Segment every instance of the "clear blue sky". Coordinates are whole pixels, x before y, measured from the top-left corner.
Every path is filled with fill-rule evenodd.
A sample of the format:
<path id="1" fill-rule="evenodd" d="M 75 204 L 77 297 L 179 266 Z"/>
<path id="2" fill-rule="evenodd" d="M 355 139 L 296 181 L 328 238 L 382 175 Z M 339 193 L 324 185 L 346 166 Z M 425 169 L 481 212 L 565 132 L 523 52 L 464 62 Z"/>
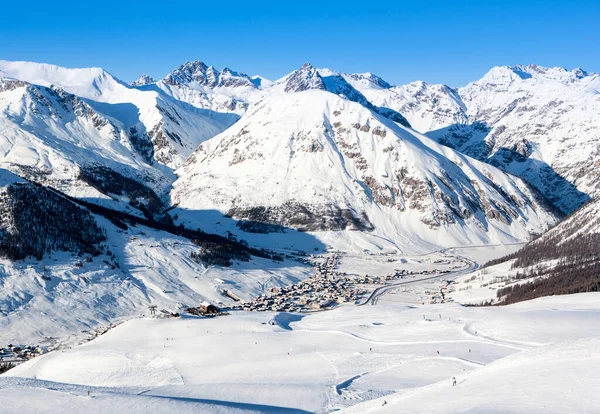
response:
<path id="1" fill-rule="evenodd" d="M 372 72 L 395 84 L 419 80 L 460 86 L 483 75 L 491 66 L 534 63 L 545 66 L 577 67 L 600 73 L 600 1 L 484 1 L 458 0 L 436 1 L 311 1 L 293 0 L 288 2 L 184 1 L 57 1 L 5 1 L 0 10 L 0 59 L 47 62 L 70 67 L 100 66 L 127 82 L 145 72 L 159 79 L 187 60 L 199 59 L 220 68 L 226 66 L 252 75 L 259 74 L 272 79 L 281 77 L 308 61 L 319 67 L 326 67 L 345 72 Z"/>

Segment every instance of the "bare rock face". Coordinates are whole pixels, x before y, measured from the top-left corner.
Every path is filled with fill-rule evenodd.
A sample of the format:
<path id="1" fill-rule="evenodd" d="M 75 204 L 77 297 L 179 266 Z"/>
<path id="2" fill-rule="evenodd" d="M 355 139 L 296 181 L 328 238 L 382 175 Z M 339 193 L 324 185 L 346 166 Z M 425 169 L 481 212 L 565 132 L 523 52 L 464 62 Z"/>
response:
<path id="1" fill-rule="evenodd" d="M 227 87 L 245 87 L 254 88 L 256 87 L 252 80 L 248 75 L 225 68 L 221 72 L 211 66 L 208 66 L 201 61 L 197 61 L 187 62 L 163 79 L 164 82 L 170 85 L 184 85 L 194 83 L 208 88 Z"/>
<path id="2" fill-rule="evenodd" d="M 392 85 L 387 82 L 380 77 L 375 75 L 371 73 L 363 73 L 359 74 L 350 74 L 344 75 L 355 82 L 361 82 L 364 84 L 381 89 L 387 89 L 392 88 Z"/>
<path id="3" fill-rule="evenodd" d="M 239 220 L 250 220 L 254 222 L 288 227 L 301 231 L 334 231 L 345 230 L 368 231 L 373 230 L 373 226 L 364 212 L 359 214 L 349 209 L 343 209 L 333 205 L 305 204 L 293 200 L 289 200 L 278 206 L 258 206 L 247 208 L 232 207 L 227 214 Z"/>
<path id="4" fill-rule="evenodd" d="M 302 67 L 290 76 L 287 80 L 284 91 L 289 93 L 305 91 L 311 89 L 326 90 L 323 80 L 316 69 L 309 63 L 305 63 Z"/>

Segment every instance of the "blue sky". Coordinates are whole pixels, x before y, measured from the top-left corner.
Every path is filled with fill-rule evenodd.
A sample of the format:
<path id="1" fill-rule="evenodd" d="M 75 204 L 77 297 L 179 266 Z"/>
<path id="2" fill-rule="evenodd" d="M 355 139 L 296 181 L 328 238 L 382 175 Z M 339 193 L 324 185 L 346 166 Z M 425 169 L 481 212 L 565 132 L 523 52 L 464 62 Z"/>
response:
<path id="1" fill-rule="evenodd" d="M 58 1 L 9 2 L 2 6 L 0 28 L 0 59 L 47 62 L 70 67 L 101 66 L 125 81 L 131 81 L 144 72 L 160 78 L 187 60 L 199 59 L 220 68 L 226 66 L 252 75 L 259 74 L 272 79 L 279 78 L 307 62 L 345 72 L 372 72 L 395 84 L 418 80 L 460 86 L 483 75 L 491 66 L 534 63 L 545 66 L 579 67 L 594 72 L 600 72 L 600 1 L 470 1 L 370 1 L 353 2 L 293 0 L 289 2 L 182 1 Z"/>

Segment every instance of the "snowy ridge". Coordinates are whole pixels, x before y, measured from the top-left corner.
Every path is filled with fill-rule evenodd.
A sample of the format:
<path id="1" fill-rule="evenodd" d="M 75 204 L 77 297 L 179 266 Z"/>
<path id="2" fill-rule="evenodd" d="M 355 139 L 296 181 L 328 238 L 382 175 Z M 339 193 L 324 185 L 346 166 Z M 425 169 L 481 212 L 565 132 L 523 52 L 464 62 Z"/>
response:
<path id="1" fill-rule="evenodd" d="M 444 85 L 433 85 L 422 82 L 382 89 L 364 81 L 354 84 L 373 104 L 391 108 L 404 115 L 415 129 L 442 143 L 480 160 L 490 163 L 512 174 L 522 177 L 540 191 L 557 207 L 568 214 L 597 194 L 600 180 L 597 165 L 599 161 L 597 113 L 600 107 L 600 76 L 580 69 L 546 68 L 535 65 L 494 67 L 479 80 L 457 89 Z"/>
<path id="2" fill-rule="evenodd" d="M 194 211 L 216 209 L 237 218 L 271 222 L 311 231 L 340 230 L 371 230 L 388 240 L 403 246 L 435 246 L 440 236 L 461 243 L 527 239 L 528 232 L 554 222 L 554 218 L 523 183 L 490 166 L 471 159 L 384 118 L 364 106 L 323 90 L 309 90 L 293 93 L 273 92 L 256 104 L 230 129 L 202 145 L 179 172 L 180 178 L 174 185 L 172 200 L 178 208 L 174 210 L 187 225 L 194 226 Z"/>
<path id="3" fill-rule="evenodd" d="M 177 168 L 201 142 L 221 132 L 237 120 L 237 115 L 221 114 L 208 110 L 200 110 L 156 91 L 140 90 L 130 87 L 103 70 L 95 68 L 85 69 L 69 69 L 52 65 L 27 62 L 14 62 L 0 61 L 0 75 L 43 86 L 59 86 L 67 92 L 84 99 L 99 112 L 105 112 L 122 123 L 127 129 L 134 128 L 140 135 L 147 134 L 151 138 L 155 160 L 168 167 Z"/>
<path id="4" fill-rule="evenodd" d="M 131 86 L 142 86 L 154 83 L 156 82 L 156 80 L 150 76 L 146 74 L 143 74 L 136 80 L 131 83 Z"/>
<path id="5" fill-rule="evenodd" d="M 600 233 L 600 200 L 596 199 L 586 204 L 580 209 L 541 236 L 536 242 L 541 242 L 548 239 L 553 239 L 557 240 L 561 243 L 567 242 L 571 239 L 580 236 L 586 236 Z"/>
<path id="6" fill-rule="evenodd" d="M 298 70 L 293 72 L 285 78 L 285 86 L 284 91 L 288 93 L 299 92 L 312 89 L 317 90 L 325 90 L 341 97 L 360 104 L 373 111 L 405 126 L 410 127 L 409 123 L 403 115 L 392 109 L 385 107 L 377 107 L 370 102 L 364 95 L 348 82 L 345 76 L 336 72 L 326 69 L 316 69 L 310 63 L 306 63 Z"/>
<path id="7" fill-rule="evenodd" d="M 443 85 L 430 84 L 420 81 L 405 85 L 392 87 L 385 89 L 379 89 L 367 88 L 362 90 L 366 97 L 376 105 L 388 107 L 394 109 L 405 116 L 413 128 L 422 133 L 448 126 L 448 125 L 466 123 L 468 119 L 465 113 L 465 108 L 456 89 Z"/>
<path id="8" fill-rule="evenodd" d="M 220 71 L 197 60 L 190 62 L 186 62 L 153 86 L 170 96 L 200 108 L 210 109 L 219 112 L 228 112 L 242 115 L 247 108 L 248 102 L 253 100 L 255 96 L 260 95 L 260 91 L 271 86 L 272 82 L 260 77 L 252 78 L 245 74 L 226 68 Z"/>

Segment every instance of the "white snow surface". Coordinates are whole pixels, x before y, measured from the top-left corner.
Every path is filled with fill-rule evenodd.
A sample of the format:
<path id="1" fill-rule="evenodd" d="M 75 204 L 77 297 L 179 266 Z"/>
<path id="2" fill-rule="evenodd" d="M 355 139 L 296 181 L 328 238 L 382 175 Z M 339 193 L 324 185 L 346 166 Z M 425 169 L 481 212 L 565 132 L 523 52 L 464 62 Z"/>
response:
<path id="1" fill-rule="evenodd" d="M 241 412 L 322 413 L 345 409 L 349 412 L 594 412 L 600 401 L 596 390 L 600 383 L 599 330 L 600 326 L 598 293 L 590 293 L 539 299 L 505 307 L 467 308 L 455 304 L 408 306 L 396 303 L 381 303 L 376 306 L 344 306 L 331 311 L 306 315 L 238 312 L 221 318 L 139 319 L 124 323 L 91 342 L 71 349 L 50 353 L 20 365 L 0 377 L 0 399 L 8 412 L 103 412 L 117 410 L 129 412 L 172 412 L 237 413 Z M 452 376 L 457 378 L 457 387 L 452 386 Z M 265 323 L 271 319 L 277 322 L 274 326 Z"/>

